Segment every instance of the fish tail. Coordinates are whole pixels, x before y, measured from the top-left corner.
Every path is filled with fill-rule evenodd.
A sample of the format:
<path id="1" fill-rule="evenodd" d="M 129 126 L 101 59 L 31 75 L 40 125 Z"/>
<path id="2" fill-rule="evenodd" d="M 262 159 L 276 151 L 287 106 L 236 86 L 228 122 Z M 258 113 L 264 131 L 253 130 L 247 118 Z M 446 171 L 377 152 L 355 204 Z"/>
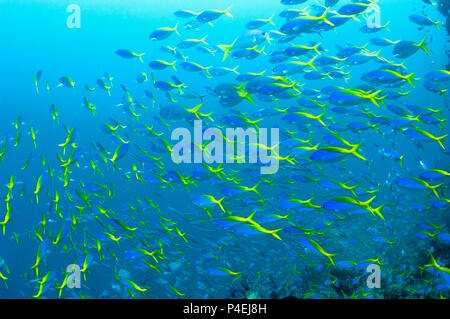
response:
<path id="1" fill-rule="evenodd" d="M 334 24 L 327 19 L 326 16 L 328 13 L 329 9 L 328 7 L 320 17 L 318 17 L 318 20 L 324 21 L 326 23 L 332 26 L 334 26 Z"/>
<path id="2" fill-rule="evenodd" d="M 273 15 L 266 21 L 269 23 L 273 25 L 274 25 L 276 24 L 272 21 Z"/>
<path id="3" fill-rule="evenodd" d="M 183 92 L 181 88 L 185 86 L 181 83 L 181 84 L 175 86 L 178 90 L 180 93 L 181 94 L 183 94 Z"/>
<path id="4" fill-rule="evenodd" d="M 411 86 L 415 87 L 415 86 L 412 81 L 414 79 L 413 77 L 415 74 L 415 72 L 414 72 L 410 74 L 404 77 L 404 78 Z"/>
<path id="5" fill-rule="evenodd" d="M 225 9 L 223 13 L 227 15 L 228 17 L 233 18 L 233 17 L 229 12 L 229 11 L 231 8 L 231 6 L 229 7 L 226 9 Z"/>
<path id="6" fill-rule="evenodd" d="M 385 203 L 380 206 L 376 208 L 374 208 L 372 209 L 372 213 L 377 215 L 378 216 L 384 221 L 385 221 L 385 219 L 381 212 L 381 210 L 387 203 L 387 202 Z"/>
<path id="7" fill-rule="evenodd" d="M 180 35 L 180 34 L 177 29 L 178 25 L 178 21 L 172 30 L 173 31 L 177 34 Z"/>
<path id="8" fill-rule="evenodd" d="M 445 135 L 440 137 L 436 137 L 436 140 L 443 149 L 445 150 L 445 148 L 442 143 L 441 140 L 448 136 L 448 134 Z"/>
<path id="9" fill-rule="evenodd" d="M 361 159 L 365 161 L 366 159 L 366 158 L 362 156 L 362 155 L 357 152 L 360 147 L 361 146 L 363 142 L 360 142 L 360 143 L 354 146 L 350 151 L 350 153 Z"/>
<path id="10" fill-rule="evenodd" d="M 5 232 L 6 222 L 2 222 L 0 223 L 2 226 L 2 232 L 3 236 L 5 236 Z"/>
<path id="11" fill-rule="evenodd" d="M 230 52 L 232 48 L 236 41 L 236 39 L 231 43 L 233 44 L 227 45 L 218 45 L 218 47 L 222 49 L 224 52 L 224 56 L 222 61 L 224 61 Z"/>
<path id="12" fill-rule="evenodd" d="M 283 229 L 278 229 L 276 230 L 269 231 L 271 232 L 269 233 L 279 240 L 283 240 L 281 238 L 277 233 Z"/>
<path id="13" fill-rule="evenodd" d="M 423 267 L 420 267 L 421 271 L 421 273 L 427 268 L 431 267 L 436 268 L 437 264 L 437 263 L 434 257 L 430 251 L 430 261 L 427 265 L 426 263 Z"/>
<path id="14" fill-rule="evenodd" d="M 383 26 L 381 27 L 384 28 L 389 31 L 391 30 L 387 27 L 390 23 L 390 21 L 388 22 Z"/>
<path id="15" fill-rule="evenodd" d="M 218 204 L 222 211 L 225 212 L 226 212 L 226 211 L 222 205 L 222 203 L 225 197 L 220 198 L 222 199 L 216 200 L 215 199 L 216 204 Z"/>
<path id="16" fill-rule="evenodd" d="M 211 113 L 205 114 L 205 118 L 206 117 L 213 122 L 214 122 L 214 120 L 211 116 L 212 113 L 213 115 L 213 112 L 209 112 Z"/>
<path id="17" fill-rule="evenodd" d="M 258 183 L 253 187 L 250 189 L 250 190 L 254 192 L 260 196 L 261 196 L 261 195 L 257 189 L 258 185 L 259 187 L 260 182 Z"/>
<path id="18" fill-rule="evenodd" d="M 210 67 L 207 67 L 203 69 L 206 73 L 206 78 L 211 78 L 212 76 L 210 72 L 209 73 L 209 69 L 213 66 L 208 66 Z"/>
<path id="19" fill-rule="evenodd" d="M 231 69 L 231 71 L 238 75 L 239 75 L 239 71 L 238 73 L 237 70 L 239 66 L 239 65 L 235 67 L 236 68 Z"/>
<path id="20" fill-rule="evenodd" d="M 379 1 L 377 0 L 369 0 L 369 4 L 370 3 L 368 7 L 372 7 L 373 6 Z M 378 12 L 379 11 L 377 7 L 375 7 L 374 10 Z"/>
<path id="21" fill-rule="evenodd" d="M 196 106 L 192 109 L 193 112 L 197 112 L 199 109 L 203 104 L 203 102 L 202 102 Z"/>
<path id="22" fill-rule="evenodd" d="M 263 45 L 262 49 L 258 51 L 259 50 L 254 50 L 257 52 L 261 54 L 267 55 L 268 54 L 264 51 L 265 45 Z"/>
<path id="23" fill-rule="evenodd" d="M 312 48 L 317 54 L 321 55 L 321 53 L 318 49 L 318 48 L 321 44 L 322 43 L 317 43 L 317 44 L 312 47 Z"/>
<path id="24" fill-rule="evenodd" d="M 201 39 L 200 38 L 200 42 L 201 42 L 207 45 L 208 43 L 204 40 L 209 36 L 207 35 L 205 36 Z"/>
<path id="25" fill-rule="evenodd" d="M 334 257 L 338 255 L 339 254 L 332 254 L 328 253 L 327 252 L 326 257 L 328 257 L 332 265 L 335 266 L 335 263 L 332 257 Z"/>
<path id="26" fill-rule="evenodd" d="M 402 169 L 403 167 L 403 161 L 404 155 L 401 155 L 400 158 L 400 165 Z"/>
<path id="27" fill-rule="evenodd" d="M 176 71 L 177 71 L 175 66 L 176 60 L 174 62 L 170 63 L 170 66 Z"/>
<path id="28" fill-rule="evenodd" d="M 357 22 L 361 22 L 360 21 L 355 15 L 351 15 L 351 18 L 357 21 Z"/>
<path id="29" fill-rule="evenodd" d="M 362 206 L 367 206 L 371 204 L 376 197 L 377 196 L 373 196 L 373 197 L 366 201 L 367 202 L 362 202 Z"/>
<path id="30" fill-rule="evenodd" d="M 245 95 L 244 93 L 243 98 L 247 99 L 248 101 L 254 104 L 255 104 L 254 100 L 252 98 L 250 93 L 249 92 L 245 92 Z"/>
<path id="31" fill-rule="evenodd" d="M 253 218 L 256 213 L 256 211 L 252 212 L 247 218 L 247 221 L 250 223 L 255 223 L 253 219 Z"/>
<path id="32" fill-rule="evenodd" d="M 426 35 L 421 42 L 421 43 L 415 45 L 417 46 L 423 50 L 428 54 L 426 55 L 430 55 L 430 54 L 428 50 L 425 45 L 426 39 Z"/>
<path id="33" fill-rule="evenodd" d="M 135 55 L 139 58 L 139 60 L 142 62 L 140 63 L 144 63 L 142 57 L 142 56 L 146 54 L 144 53 L 140 54 Z"/>
<path id="34" fill-rule="evenodd" d="M 321 114 L 316 117 L 317 121 L 318 121 L 324 126 L 326 126 L 322 119 L 322 117 L 327 113 L 325 112 Z"/>
<path id="35" fill-rule="evenodd" d="M 357 197 L 355 190 L 358 186 L 361 186 L 359 185 L 354 185 L 356 186 L 349 187 L 348 190 L 350 190 L 352 194 L 356 197 Z"/>
<path id="36" fill-rule="evenodd" d="M 438 193 L 437 194 L 437 189 L 444 184 L 441 184 L 443 183 L 437 185 L 431 186 L 433 185 L 425 185 L 427 188 L 431 189 L 438 199 L 440 199 L 440 197 Z"/>
<path id="37" fill-rule="evenodd" d="M 297 81 L 293 82 L 291 85 L 287 86 L 293 89 L 293 90 L 299 93 L 301 92 L 296 88 L 296 86 L 299 81 Z"/>
<path id="38" fill-rule="evenodd" d="M 328 76 L 327 77 L 333 80 L 334 78 L 329 74 L 332 72 L 327 72 L 329 73 L 320 73 L 324 76 Z"/>
<path id="39" fill-rule="evenodd" d="M 386 104 L 384 100 L 385 99 L 387 95 L 385 95 L 377 99 L 381 101 L 381 103 L 385 105 L 386 107 Z"/>
<path id="40" fill-rule="evenodd" d="M 440 21 L 437 21 L 433 23 L 436 25 L 436 26 L 438 30 L 440 30 L 439 23 L 440 25 Z"/>
<path id="41" fill-rule="evenodd" d="M 243 279 L 238 275 L 236 275 L 232 280 L 232 285 L 238 278 Z"/>
<path id="42" fill-rule="evenodd" d="M 372 55 L 378 58 L 381 58 L 379 54 L 380 54 L 382 50 L 381 49 L 376 52 L 374 53 L 376 54 Z"/>
<path id="43" fill-rule="evenodd" d="M 153 83 L 154 85 L 156 82 L 155 77 L 153 72 L 152 71 L 151 76 Z"/>
<path id="44" fill-rule="evenodd" d="M 318 71 L 316 67 L 315 67 L 313 63 L 317 57 L 318 56 L 314 56 L 311 60 L 306 63 L 306 65 L 317 71 Z"/>

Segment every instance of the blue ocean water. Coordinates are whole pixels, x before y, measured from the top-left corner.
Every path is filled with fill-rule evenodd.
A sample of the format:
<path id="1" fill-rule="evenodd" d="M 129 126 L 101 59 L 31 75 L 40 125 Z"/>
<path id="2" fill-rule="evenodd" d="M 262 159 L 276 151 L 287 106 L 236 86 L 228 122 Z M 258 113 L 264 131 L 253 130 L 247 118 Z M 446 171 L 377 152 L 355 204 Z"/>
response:
<path id="1" fill-rule="evenodd" d="M 2 40 L 0 102 L 4 109 L 0 118 L 0 195 L 4 202 L 0 207 L 0 298 L 327 298 L 436 298 L 449 296 L 449 153 L 447 136 L 449 70 L 445 2 L 381 0 L 376 3 L 341 1 L 198 1 L 14 1 L 0 1 Z M 170 150 L 178 143 L 170 135 L 178 127 L 194 132 L 193 121 L 202 119 L 203 128 L 278 128 L 280 136 L 276 153 L 269 150 L 271 160 L 280 163 L 275 174 L 261 174 L 261 163 L 173 163 Z M 367 285 L 368 265 L 378 265 L 380 289 Z M 80 288 L 70 287 L 68 265 L 80 265 Z M 149 62 L 159 60 L 175 64 L 159 71 L 150 67 Z M 194 41 L 191 48 L 176 48 L 182 40 L 205 38 L 204 42 Z M 303 51 L 296 56 L 287 55 L 286 50 L 299 45 Z M 361 32 L 362 26 L 374 31 L 371 21 L 382 27 L 374 33 Z M 157 29 L 168 38 L 151 40 L 151 34 Z M 385 46 L 376 45 L 374 38 L 389 39 Z M 236 39 L 226 59 L 222 50 Z M 80 14 L 66 9 L 75 3 Z M 213 68 L 219 68 L 226 75 L 214 75 Z M 204 140 L 191 148 L 207 147 Z M 258 28 L 247 29 L 252 20 Z M 348 47 L 356 50 L 346 55 Z M 345 8 L 356 13 L 345 14 Z"/>

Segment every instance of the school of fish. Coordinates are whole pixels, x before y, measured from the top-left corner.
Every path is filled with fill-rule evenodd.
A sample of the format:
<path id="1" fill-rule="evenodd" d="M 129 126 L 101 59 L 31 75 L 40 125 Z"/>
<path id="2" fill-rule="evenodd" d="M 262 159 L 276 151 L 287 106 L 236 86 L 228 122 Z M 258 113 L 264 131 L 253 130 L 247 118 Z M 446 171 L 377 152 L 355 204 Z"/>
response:
<path id="1" fill-rule="evenodd" d="M 448 103 L 450 71 L 440 68 L 423 70 L 424 66 L 407 63 L 411 56 L 432 57 L 428 36 L 405 35 L 402 39 L 390 38 L 389 24 L 366 25 L 367 16 L 383 9 L 383 1 L 332 1 L 280 0 L 278 12 L 247 22 L 238 34 L 226 33 L 219 44 L 209 40 L 216 29 L 233 24 L 239 14 L 231 8 L 207 9 L 197 12 L 181 8 L 174 13 L 176 23 L 149 30 L 148 41 L 162 45 L 159 52 L 134 52 L 133 48 L 119 48 L 113 53 L 123 67 L 140 64 L 142 71 L 133 83 L 124 83 L 110 72 L 93 79 L 78 79 L 63 74 L 57 79 L 46 75 L 46 69 L 35 72 L 33 96 L 53 95 L 62 90 L 73 90 L 92 133 L 92 140 L 79 139 L 82 128 L 66 125 L 63 107 L 56 103 L 50 105 L 48 119 L 56 144 L 40 130 L 43 125 L 21 113 L 0 138 L 0 165 L 8 168 L 8 175 L 2 174 L 0 221 L 1 230 L 0 271 L 0 298 L 300 298 L 442 298 L 450 296 L 449 176 Z M 280 163 L 275 174 L 260 174 L 261 163 L 215 163 L 172 163 L 172 129 L 184 126 L 192 131 L 194 120 L 201 120 L 204 128 L 279 128 L 278 149 L 257 143 L 257 149 L 266 151 Z M 340 37 L 339 28 L 350 23 L 366 41 L 327 47 L 325 39 Z M 438 22 L 421 13 L 403 13 L 404 23 L 443 33 Z M 374 264 L 381 268 L 381 289 L 367 287 L 368 266 Z M 79 265 L 82 288 L 68 288 L 71 275 L 67 265 Z M 192 142 L 188 148 L 200 150 L 206 158 L 209 140 L 201 144 Z M 441 101 L 428 105 L 414 103 L 418 94 L 428 94 L 430 101 Z M 436 13 L 433 2 L 422 1 L 430 15 Z M 20 154 L 22 162 L 10 161 L 11 153 Z M 434 160 L 424 160 L 432 151 Z"/>

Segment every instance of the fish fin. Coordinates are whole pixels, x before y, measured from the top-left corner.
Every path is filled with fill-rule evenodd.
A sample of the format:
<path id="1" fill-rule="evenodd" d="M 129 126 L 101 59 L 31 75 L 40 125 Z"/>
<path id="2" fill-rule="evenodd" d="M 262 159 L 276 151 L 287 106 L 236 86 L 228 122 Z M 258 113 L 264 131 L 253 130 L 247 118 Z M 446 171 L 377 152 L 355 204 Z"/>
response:
<path id="1" fill-rule="evenodd" d="M 282 240 L 281 238 L 277 233 L 283 229 L 278 229 L 270 231 L 270 234 L 274 236 L 276 238 L 280 240 Z"/>
<path id="2" fill-rule="evenodd" d="M 441 140 L 448 136 L 448 134 L 445 135 L 440 137 L 436 137 L 436 140 L 443 149 L 445 150 L 445 148 L 442 143 Z"/>
<path id="3" fill-rule="evenodd" d="M 417 46 L 423 50 L 428 54 L 426 55 L 430 55 L 430 54 L 428 50 L 425 45 L 426 39 L 426 35 L 421 42 L 421 43 L 415 45 Z"/>
<path id="4" fill-rule="evenodd" d="M 335 263 L 333 259 L 331 258 L 336 256 L 339 254 L 329 254 L 329 252 L 326 256 L 328 257 L 332 265 L 335 266 Z"/>
<path id="5" fill-rule="evenodd" d="M 328 13 L 329 9 L 328 7 L 320 17 L 318 17 L 318 20 L 324 21 L 326 23 L 332 26 L 334 26 L 334 24 L 327 19 L 326 16 Z"/>
<path id="6" fill-rule="evenodd" d="M 228 17 L 233 18 L 233 17 L 229 12 L 229 11 L 231 8 L 231 6 L 229 7 L 226 9 L 225 9 L 223 13 L 227 15 Z"/>
<path id="7" fill-rule="evenodd" d="M 233 44 L 227 45 L 216 45 L 225 52 L 224 53 L 224 54 L 222 62 L 223 61 L 224 61 L 230 52 L 237 39 L 236 39 L 231 43 Z"/>
<path id="8" fill-rule="evenodd" d="M 404 78 L 411 86 L 415 87 L 415 86 L 412 81 L 414 79 L 413 77 L 415 74 L 415 72 L 414 72 L 410 74 L 404 77 Z"/>
<path id="9" fill-rule="evenodd" d="M 373 208 L 371 212 L 374 214 L 375 214 L 380 217 L 384 222 L 385 220 L 385 219 L 381 212 L 381 210 L 387 203 L 387 202 L 378 207 L 377 208 Z"/>
<path id="10" fill-rule="evenodd" d="M 176 34 L 180 35 L 180 34 L 177 29 L 178 25 L 178 21 L 175 26 L 172 30 L 172 31 L 176 32 Z"/>
<path id="11" fill-rule="evenodd" d="M 142 56 L 146 54 L 144 53 L 140 54 L 136 54 L 136 55 L 139 59 L 141 62 L 142 63 L 144 63 L 142 57 Z"/>
<path id="12" fill-rule="evenodd" d="M 324 126 L 326 126 L 322 119 L 322 117 L 327 113 L 325 112 L 317 116 L 316 120 L 317 118 L 317 122 L 318 121 Z"/>
<path id="13" fill-rule="evenodd" d="M 436 26 L 438 30 L 440 30 L 439 23 L 440 25 L 440 21 L 437 21 L 433 23 L 436 25 Z"/>
<path id="14" fill-rule="evenodd" d="M 321 55 L 321 53 L 318 49 L 318 48 L 321 44 L 322 43 L 317 43 L 317 44 L 312 47 L 312 48 L 317 54 Z"/>
<path id="15" fill-rule="evenodd" d="M 366 158 L 362 156 L 362 155 L 357 152 L 360 146 L 362 145 L 363 141 L 353 147 L 350 152 L 352 154 L 361 159 L 365 161 L 366 159 Z"/>
<path id="16" fill-rule="evenodd" d="M 315 67 L 313 63 L 317 57 L 318 56 L 314 56 L 311 60 L 306 63 L 306 65 L 317 71 L 318 71 L 316 67 Z"/>

